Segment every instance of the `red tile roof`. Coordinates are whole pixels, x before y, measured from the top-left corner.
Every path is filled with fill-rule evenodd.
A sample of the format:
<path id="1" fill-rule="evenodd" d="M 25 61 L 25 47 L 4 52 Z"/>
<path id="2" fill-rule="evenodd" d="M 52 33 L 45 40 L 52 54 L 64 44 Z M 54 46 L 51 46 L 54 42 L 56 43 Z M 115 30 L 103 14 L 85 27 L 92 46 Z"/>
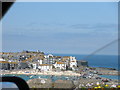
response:
<path id="1" fill-rule="evenodd" d="M 65 64 L 62 62 L 57 62 L 57 64 Z"/>

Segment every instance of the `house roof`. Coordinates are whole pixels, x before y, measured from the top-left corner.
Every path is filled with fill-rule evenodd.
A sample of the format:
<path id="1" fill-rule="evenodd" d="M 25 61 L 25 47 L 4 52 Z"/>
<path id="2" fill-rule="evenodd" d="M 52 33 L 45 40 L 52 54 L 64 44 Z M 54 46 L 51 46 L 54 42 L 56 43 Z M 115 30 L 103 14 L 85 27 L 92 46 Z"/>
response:
<path id="1" fill-rule="evenodd" d="M 38 56 L 39 59 L 44 60 L 44 55 L 39 55 L 41 56 Z"/>
<path id="2" fill-rule="evenodd" d="M 63 56 L 63 58 L 70 58 L 70 56 Z"/>
<path id="3" fill-rule="evenodd" d="M 70 62 L 74 62 L 76 61 L 72 61 Z"/>
<path id="4" fill-rule="evenodd" d="M 58 64 L 65 64 L 62 62 L 55 62 Z"/>
<path id="5" fill-rule="evenodd" d="M 11 64 L 19 64 L 16 62 L 8 62 Z"/>
<path id="6" fill-rule="evenodd" d="M 32 59 L 36 56 L 32 56 L 32 57 L 22 61 L 22 62 L 31 61 L 32 61 Z"/>
<path id="7" fill-rule="evenodd" d="M 54 58 L 59 59 L 57 58 L 62 58 L 62 56 L 54 56 Z"/>
<path id="8" fill-rule="evenodd" d="M 40 66 L 52 66 L 52 64 L 40 64 Z"/>
<path id="9" fill-rule="evenodd" d="M 0 63 L 4 63 L 15 64 L 19 64 L 16 62 L 12 62 L 4 61 L 0 61 Z"/>
<path id="10" fill-rule="evenodd" d="M 10 63 L 7 61 L 0 61 L 0 63 Z"/>

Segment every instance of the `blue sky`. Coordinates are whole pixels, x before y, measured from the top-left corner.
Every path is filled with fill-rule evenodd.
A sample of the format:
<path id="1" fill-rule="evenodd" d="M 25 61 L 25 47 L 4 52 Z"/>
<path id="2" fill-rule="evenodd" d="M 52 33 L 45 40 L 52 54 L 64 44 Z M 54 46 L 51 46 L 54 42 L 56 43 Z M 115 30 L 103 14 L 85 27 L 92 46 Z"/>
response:
<path id="1" fill-rule="evenodd" d="M 45 52 L 46 53 L 60 53 L 65 54 L 63 53 L 70 54 L 89 54 L 100 48 L 110 42 L 116 39 L 117 39 L 118 29 L 117 30 L 118 11 L 117 2 L 75 2 L 77 3 L 69 2 L 38 2 L 34 2 L 36 3 L 30 2 L 17 2 L 19 3 L 15 3 L 5 16 L 2 21 L 3 25 L 3 51 L 12 51 L 33 50 L 40 50 Z M 99 53 L 102 54 L 116 54 L 117 52 L 117 43 L 116 43 L 103 50 Z"/>

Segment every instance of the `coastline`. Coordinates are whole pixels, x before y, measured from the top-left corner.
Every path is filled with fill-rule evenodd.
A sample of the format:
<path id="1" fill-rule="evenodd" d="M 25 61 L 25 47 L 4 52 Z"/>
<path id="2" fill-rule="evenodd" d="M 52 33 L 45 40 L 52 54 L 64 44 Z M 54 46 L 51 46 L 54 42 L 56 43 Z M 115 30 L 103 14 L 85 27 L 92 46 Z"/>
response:
<path id="1" fill-rule="evenodd" d="M 62 76 L 60 75 L 67 76 L 82 76 L 80 75 L 85 72 L 80 71 L 82 72 L 68 71 L 61 71 L 57 72 L 52 70 L 50 71 L 40 71 L 42 72 L 32 69 L 26 69 L 24 70 L 1 70 L 0 74 L 2 75 L 3 73 L 3 75 L 8 74 L 18 74 L 22 75 L 20 74 L 27 75 L 49 75 Z M 87 70 L 89 71 L 93 71 L 91 72 L 96 71 L 98 75 L 118 75 L 118 70 L 114 70 L 107 68 L 100 68 L 96 67 L 96 68 L 92 70 Z M 93 67 L 88 67 L 91 68 Z"/>
<path id="2" fill-rule="evenodd" d="M 25 79 L 30 88 L 48 88 L 49 85 L 49 88 L 53 88 L 52 86 L 54 83 L 54 88 L 59 88 L 61 86 L 64 88 L 73 88 L 70 86 L 74 85 L 75 88 L 76 86 L 76 88 L 80 86 L 80 85 L 84 85 L 85 88 L 89 87 L 85 85 L 90 84 L 93 86 L 89 86 L 93 88 L 93 87 L 97 85 L 95 84 L 99 82 L 100 85 L 104 85 L 106 84 L 110 86 L 115 85 L 119 84 L 118 83 L 118 80 L 110 79 L 104 77 L 100 77 L 99 74 L 92 74 L 94 75 L 90 78 L 89 76 L 86 76 L 86 78 L 83 77 L 86 72 L 80 73 L 82 74 L 78 73 L 77 73 L 73 71 L 59 71 L 61 72 L 49 71 L 39 72 L 35 70 L 31 69 L 33 70 L 15 70 L 9 71 L 7 70 L 0 72 L 0 75 L 1 73 L 4 77 L 4 75 L 8 75 L 9 74 L 11 76 L 18 76 L 18 78 L 20 74 L 20 77 Z M 43 79 L 46 83 L 45 84 L 41 83 L 42 80 L 43 82 Z M 43 76 L 45 75 L 45 77 L 44 78 L 38 75 L 43 75 Z M 64 77 L 65 79 L 64 81 L 61 77 Z M 56 77 L 59 77 L 60 75 L 60 78 L 56 79 Z M 110 70 L 106 70 L 109 72 L 110 72 Z M 46 76 L 46 75 L 50 75 L 50 77 L 48 76 Z M 117 70 L 113 70 L 111 71 L 115 71 Z M 52 80 L 57 79 L 54 81 Z"/>
<path id="3" fill-rule="evenodd" d="M 49 75 L 62 76 L 60 75 L 67 76 L 82 76 L 80 74 L 72 71 L 63 71 L 59 72 L 51 71 L 39 72 L 35 72 L 29 71 L 31 72 L 26 71 L 22 71 L 18 70 L 20 71 L 16 71 L 8 72 L 10 71 L 5 71 L 1 73 L 0 74 L 3 75 L 12 74 L 25 75 Z"/>

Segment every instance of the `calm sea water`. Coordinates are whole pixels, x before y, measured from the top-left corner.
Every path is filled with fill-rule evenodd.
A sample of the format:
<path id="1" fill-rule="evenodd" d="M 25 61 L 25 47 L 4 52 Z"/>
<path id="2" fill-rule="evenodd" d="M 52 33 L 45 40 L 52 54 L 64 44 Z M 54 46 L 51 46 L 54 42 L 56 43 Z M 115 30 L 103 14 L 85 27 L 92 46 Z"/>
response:
<path id="1" fill-rule="evenodd" d="M 83 59 L 87 61 L 88 61 L 89 66 L 94 67 L 102 67 L 113 68 L 118 69 L 118 56 L 116 55 L 94 55 L 87 58 L 84 58 L 88 56 L 89 55 L 84 55 L 70 54 L 54 54 L 52 55 L 65 56 L 75 56 L 77 60 L 83 60 Z"/>

